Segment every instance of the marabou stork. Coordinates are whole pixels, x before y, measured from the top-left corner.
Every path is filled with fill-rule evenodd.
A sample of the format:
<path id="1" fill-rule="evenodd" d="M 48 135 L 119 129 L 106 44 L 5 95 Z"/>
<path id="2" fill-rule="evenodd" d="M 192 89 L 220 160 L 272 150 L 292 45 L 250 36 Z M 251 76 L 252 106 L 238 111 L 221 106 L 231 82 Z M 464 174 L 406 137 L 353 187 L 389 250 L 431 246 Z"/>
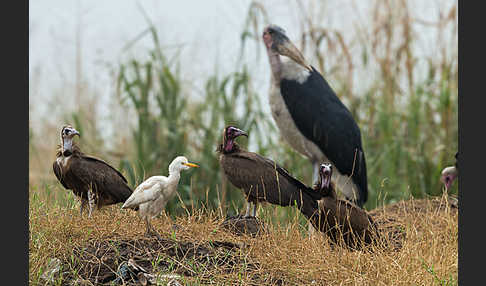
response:
<path id="1" fill-rule="evenodd" d="M 246 197 L 247 205 L 245 217 L 255 217 L 258 202 L 266 202 L 282 206 L 289 206 L 296 205 L 306 216 L 311 217 L 317 208 L 317 201 L 321 196 L 295 178 L 290 175 L 288 171 L 271 160 L 256 153 L 243 150 L 234 140 L 241 135 L 248 137 L 247 133 L 233 126 L 228 126 L 224 129 L 223 136 L 223 143 L 219 146 L 217 150 L 220 154 L 219 161 L 225 175 L 232 184 L 243 191 Z M 254 208 L 250 211 L 252 202 Z"/>
<path id="2" fill-rule="evenodd" d="M 133 193 L 125 202 L 122 207 L 122 209 L 130 208 L 138 211 L 139 216 L 144 219 L 147 227 L 146 234 L 147 235 L 154 233 L 160 240 L 161 238 L 150 223 L 150 220 L 160 214 L 165 207 L 167 203 L 175 194 L 180 177 L 180 172 L 188 169 L 192 167 L 199 167 L 198 165 L 188 162 L 187 158 L 183 156 L 178 156 L 169 164 L 169 176 L 153 176 L 144 181 L 135 189 Z"/>
<path id="3" fill-rule="evenodd" d="M 377 227 L 370 216 L 366 212 L 365 210 L 346 200 L 338 199 L 335 190 L 335 186 L 331 179 L 333 171 L 331 164 L 325 163 L 320 165 L 319 170 L 319 177 L 318 181 L 314 186 L 314 190 L 319 193 L 322 198 L 318 202 L 319 207 L 318 214 L 313 216 L 310 221 L 314 227 L 327 235 L 334 243 L 338 243 L 342 237 L 347 246 L 353 249 L 359 248 L 363 242 L 365 245 L 373 243 L 378 237 Z"/>
<path id="4" fill-rule="evenodd" d="M 275 25 L 270 25 L 264 29 L 263 36 L 272 72 L 271 87 L 269 97 L 269 101 L 273 117 L 283 138 L 297 151 L 310 159 L 313 165 L 313 182 L 317 181 L 320 162 L 331 162 L 336 168 L 333 180 L 345 196 L 362 208 L 367 199 L 367 179 L 365 157 L 362 146 L 360 130 L 351 113 L 340 100 L 325 79 L 315 68 L 308 64 L 301 53 L 288 38 L 283 29 Z"/>
<path id="5" fill-rule="evenodd" d="M 443 169 L 441 173 L 441 180 L 444 184 L 447 192 L 456 178 L 457 178 L 458 174 L 458 163 L 457 161 L 458 157 L 458 153 L 457 151 L 455 155 L 456 161 L 454 166 L 449 166 Z"/>
<path id="6" fill-rule="evenodd" d="M 102 160 L 94 157 L 83 154 L 80 149 L 73 141 L 75 135 L 80 136 L 80 133 L 70 125 L 64 125 L 61 130 L 61 144 L 58 150 L 56 159 L 53 164 L 53 170 L 57 178 L 63 186 L 65 188 L 72 191 L 81 200 L 80 215 L 81 215 L 86 204 L 90 205 L 88 217 L 90 217 L 95 204 L 98 209 L 104 206 L 124 202 L 132 194 L 132 190 L 127 184 L 126 178 L 117 170 Z"/>

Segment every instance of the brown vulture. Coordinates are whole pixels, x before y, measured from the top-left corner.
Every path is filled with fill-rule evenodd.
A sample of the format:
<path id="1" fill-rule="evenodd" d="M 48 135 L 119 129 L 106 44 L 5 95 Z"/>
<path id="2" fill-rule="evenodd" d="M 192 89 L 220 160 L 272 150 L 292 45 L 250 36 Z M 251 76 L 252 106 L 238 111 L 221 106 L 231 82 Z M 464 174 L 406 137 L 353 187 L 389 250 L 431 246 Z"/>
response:
<path id="1" fill-rule="evenodd" d="M 363 243 L 366 245 L 374 242 L 378 236 L 377 227 L 370 216 L 361 208 L 346 200 L 342 200 L 337 198 L 334 184 L 331 180 L 332 172 L 332 164 L 325 163 L 320 165 L 318 182 L 314 186 L 314 190 L 323 197 L 318 202 L 319 205 L 317 214 L 309 218 L 314 227 L 327 235 L 334 243 L 338 243 L 342 239 L 349 248 L 354 249 L 359 249 Z"/>
<path id="2" fill-rule="evenodd" d="M 282 206 L 289 206 L 296 205 L 305 214 L 310 217 L 317 208 L 317 201 L 320 197 L 320 195 L 290 175 L 288 171 L 271 160 L 253 152 L 246 151 L 239 147 L 235 140 L 239 136 L 243 135 L 249 137 L 247 133 L 233 126 L 228 126 L 224 129 L 223 136 L 223 143 L 219 146 L 217 150 L 220 154 L 219 161 L 225 175 L 232 184 L 243 191 L 246 197 L 247 205 L 245 217 L 256 216 L 257 202 L 266 202 Z M 250 213 L 251 203 L 253 203 L 253 208 Z"/>
<path id="3" fill-rule="evenodd" d="M 89 212 L 88 217 L 91 217 L 92 210 L 96 205 L 98 209 L 104 206 L 124 202 L 132 193 L 131 188 L 127 185 L 127 181 L 123 175 L 117 170 L 102 160 L 82 153 L 80 149 L 73 141 L 75 135 L 80 136 L 79 132 L 71 126 L 67 125 L 62 127 L 61 134 L 61 144 L 58 150 L 56 159 L 53 164 L 53 170 L 57 178 L 66 190 L 72 190 L 75 195 L 80 198 L 81 202 L 80 211 L 81 216 L 86 203 L 89 207 Z"/>

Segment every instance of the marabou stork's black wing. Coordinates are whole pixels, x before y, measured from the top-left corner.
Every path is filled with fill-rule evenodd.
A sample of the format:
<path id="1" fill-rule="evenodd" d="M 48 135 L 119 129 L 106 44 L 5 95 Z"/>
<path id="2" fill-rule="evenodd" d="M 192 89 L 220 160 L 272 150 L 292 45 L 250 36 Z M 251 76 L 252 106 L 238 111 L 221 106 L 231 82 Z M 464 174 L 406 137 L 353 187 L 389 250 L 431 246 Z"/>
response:
<path id="1" fill-rule="evenodd" d="M 455 158 L 456 159 L 455 166 L 458 171 L 458 152 L 456 152 L 455 157 Z"/>
<path id="2" fill-rule="evenodd" d="M 307 139 L 316 144 L 341 174 L 352 175 L 352 179 L 360 189 L 360 198 L 364 204 L 367 199 L 367 179 L 365 158 L 362 146 L 360 130 L 351 113 L 339 99 L 327 82 L 317 70 L 313 69 L 306 81 L 301 84 L 294 80 L 281 79 L 280 88 L 281 94 L 292 117 L 297 127 Z"/>
<path id="3" fill-rule="evenodd" d="M 95 191 L 99 193 L 107 202 L 112 203 L 124 202 L 133 192 L 127 184 L 126 178 L 116 169 L 104 161 L 100 159 L 90 156 L 84 155 L 76 158 L 72 158 L 69 169 L 70 175 L 87 184 L 92 184 Z"/>

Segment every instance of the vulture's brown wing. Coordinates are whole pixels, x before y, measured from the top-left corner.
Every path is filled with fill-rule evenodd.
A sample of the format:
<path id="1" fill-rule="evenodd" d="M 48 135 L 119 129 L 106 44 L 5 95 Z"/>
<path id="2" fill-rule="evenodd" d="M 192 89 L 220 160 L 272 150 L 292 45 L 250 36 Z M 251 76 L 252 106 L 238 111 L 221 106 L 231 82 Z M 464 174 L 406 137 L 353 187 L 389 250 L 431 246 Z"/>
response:
<path id="1" fill-rule="evenodd" d="M 66 189 L 70 189 L 65 182 L 62 175 L 62 170 L 57 161 L 54 161 L 53 165 L 53 169 L 54 173 L 58 180 L 63 186 Z"/>
<path id="2" fill-rule="evenodd" d="M 249 189 L 253 195 L 270 203 L 285 206 L 294 204 L 294 201 L 301 200 L 301 192 L 298 190 L 307 190 L 306 186 L 293 177 L 284 169 L 271 160 L 252 152 L 239 152 L 225 155 L 222 162 L 222 166 L 226 175 L 234 186 L 244 189 L 246 193 Z M 313 201 L 312 198 L 306 198 L 307 201 Z M 302 195 L 308 197 L 305 193 Z"/>
<path id="3" fill-rule="evenodd" d="M 272 160 L 268 158 L 262 156 L 256 153 L 248 152 L 245 154 L 251 154 L 248 159 L 254 159 L 257 161 L 261 161 L 261 165 L 266 164 L 268 168 L 272 168 L 272 170 L 277 171 L 280 176 L 285 178 L 289 184 L 302 191 L 306 193 L 310 196 L 315 200 L 318 200 L 322 198 L 322 195 L 318 192 L 316 192 L 291 175 L 289 171 Z M 239 154 L 244 154 L 243 152 Z M 245 157 L 245 155 L 242 156 Z"/>
<path id="4" fill-rule="evenodd" d="M 91 183 L 98 193 L 102 194 L 111 203 L 124 202 L 133 192 L 127 184 L 127 181 L 123 175 L 113 167 L 102 160 L 94 157 L 84 155 L 77 160 L 71 161 L 70 171 L 75 176 L 87 184 Z"/>
<path id="5" fill-rule="evenodd" d="M 350 223 L 353 230 L 360 234 L 367 229 L 371 231 L 370 227 L 372 228 L 376 227 L 375 223 L 369 214 L 363 209 L 359 207 L 353 203 L 346 200 L 338 200 L 339 212 L 340 220 L 349 220 Z"/>
<path id="6" fill-rule="evenodd" d="M 108 167 L 112 170 L 126 183 L 128 183 L 126 179 L 123 175 L 123 174 L 113 167 L 101 159 L 92 156 L 84 155 L 83 154 L 82 158 L 87 160 L 90 161 L 96 162 L 100 164 L 100 165 L 104 165 Z"/>

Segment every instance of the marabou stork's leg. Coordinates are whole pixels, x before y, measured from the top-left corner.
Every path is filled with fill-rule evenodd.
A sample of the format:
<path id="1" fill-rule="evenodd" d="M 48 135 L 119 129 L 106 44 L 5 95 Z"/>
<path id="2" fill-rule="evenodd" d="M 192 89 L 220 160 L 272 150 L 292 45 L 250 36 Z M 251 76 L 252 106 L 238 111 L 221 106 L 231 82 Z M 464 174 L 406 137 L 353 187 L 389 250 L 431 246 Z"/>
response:
<path id="1" fill-rule="evenodd" d="M 247 218 L 251 216 L 250 213 L 251 205 L 251 201 L 247 201 L 247 205 L 246 210 L 244 217 L 245 218 Z"/>
<path id="2" fill-rule="evenodd" d="M 257 202 L 253 202 L 252 215 L 253 217 L 257 217 L 256 216 Z"/>
<path id="3" fill-rule="evenodd" d="M 91 188 L 89 191 L 88 189 L 88 201 L 89 207 L 88 218 L 90 218 L 95 205 L 95 195 Z"/>
<path id="4" fill-rule="evenodd" d="M 310 237 L 314 235 L 315 235 L 315 234 L 317 231 L 310 221 L 308 223 L 308 234 Z"/>
<path id="5" fill-rule="evenodd" d="M 313 179 L 312 185 L 314 185 L 318 183 L 319 177 L 319 164 L 316 160 L 312 162 L 313 166 L 313 174 L 312 181 Z M 315 235 L 315 234 L 317 231 L 310 221 L 308 223 L 308 235 L 311 236 Z"/>
<path id="6" fill-rule="evenodd" d="M 313 174 L 312 181 L 313 179 L 312 185 L 316 184 L 318 182 L 319 176 L 319 163 L 316 161 L 314 161 L 312 162 L 313 166 Z"/>

